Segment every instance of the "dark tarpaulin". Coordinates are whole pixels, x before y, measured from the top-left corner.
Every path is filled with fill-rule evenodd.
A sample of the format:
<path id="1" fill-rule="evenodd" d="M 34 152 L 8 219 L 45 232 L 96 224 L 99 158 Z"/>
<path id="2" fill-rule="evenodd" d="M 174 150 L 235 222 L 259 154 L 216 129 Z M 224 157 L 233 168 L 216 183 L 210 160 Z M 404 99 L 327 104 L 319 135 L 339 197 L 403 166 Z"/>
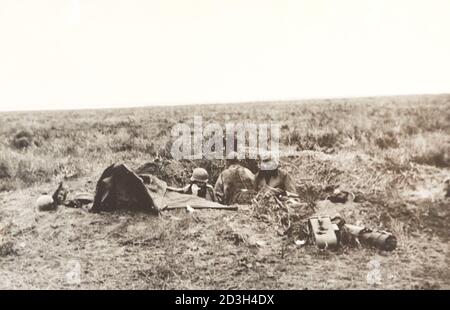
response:
<path id="1" fill-rule="evenodd" d="M 149 192 L 142 179 L 125 165 L 123 164 L 114 164 L 105 169 L 97 183 L 94 203 L 91 209 L 91 212 L 122 210 L 141 211 L 155 214 L 155 215 L 159 213 L 159 209 Z"/>

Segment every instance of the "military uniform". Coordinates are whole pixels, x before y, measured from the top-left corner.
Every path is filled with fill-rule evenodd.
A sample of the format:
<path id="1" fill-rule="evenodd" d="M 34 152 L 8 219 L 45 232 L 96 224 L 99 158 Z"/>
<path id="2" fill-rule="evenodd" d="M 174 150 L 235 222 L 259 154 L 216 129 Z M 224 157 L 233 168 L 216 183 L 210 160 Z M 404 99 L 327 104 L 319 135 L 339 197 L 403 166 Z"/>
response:
<path id="1" fill-rule="evenodd" d="M 216 202 L 217 200 L 216 196 L 214 192 L 214 188 L 209 184 L 206 184 L 206 186 L 198 189 L 197 196 L 205 199 L 211 201 Z M 188 184 L 183 188 L 181 192 L 185 194 L 189 194 L 194 195 L 192 187 L 195 184 Z"/>
<path id="2" fill-rule="evenodd" d="M 255 187 L 257 191 L 258 191 L 267 186 L 271 187 L 284 192 L 297 193 L 295 183 L 293 179 L 288 172 L 282 169 L 272 170 L 270 175 L 265 175 L 260 171 L 256 174 L 255 179 Z"/>
<path id="3" fill-rule="evenodd" d="M 233 199 L 238 192 L 243 189 L 252 189 L 253 187 L 255 175 L 248 169 L 238 164 L 233 164 L 225 170 L 220 174 L 217 180 L 214 188 L 217 198 L 219 202 L 225 205 L 229 205 L 233 203 Z"/>

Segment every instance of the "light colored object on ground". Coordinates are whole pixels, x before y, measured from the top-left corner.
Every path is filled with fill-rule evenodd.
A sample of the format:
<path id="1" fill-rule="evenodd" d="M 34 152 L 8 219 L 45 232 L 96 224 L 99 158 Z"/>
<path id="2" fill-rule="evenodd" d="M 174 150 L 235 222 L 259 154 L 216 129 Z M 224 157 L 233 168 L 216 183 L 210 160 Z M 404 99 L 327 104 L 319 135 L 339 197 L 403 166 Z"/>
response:
<path id="1" fill-rule="evenodd" d="M 94 202 L 94 196 L 91 194 L 86 192 L 82 192 L 80 193 L 76 193 L 73 197 L 73 198 L 66 201 L 65 201 L 64 205 L 68 207 L 78 208 L 82 208 L 89 207 L 87 206 Z"/>
<path id="2" fill-rule="evenodd" d="M 193 171 L 191 179 L 191 181 L 195 181 L 200 182 L 207 183 L 208 181 L 209 176 L 207 171 L 205 169 L 201 168 L 195 168 Z"/>
<path id="3" fill-rule="evenodd" d="M 53 199 L 50 195 L 44 194 L 43 193 L 36 201 L 36 207 L 38 211 L 51 211 L 56 209 L 56 206 Z"/>
<path id="4" fill-rule="evenodd" d="M 312 243 L 316 245 L 320 249 L 336 249 L 339 245 L 339 241 L 336 232 L 340 230 L 337 225 L 333 224 L 330 217 L 322 217 L 316 216 L 318 217 L 311 217 L 308 222 L 308 224 L 310 231 L 310 236 L 312 240 Z"/>
<path id="5" fill-rule="evenodd" d="M 349 201 L 354 201 L 355 199 L 355 195 L 352 193 L 347 191 L 343 191 L 339 189 L 335 189 L 332 195 L 327 196 L 325 200 L 329 200 L 334 203 L 345 203 Z"/>
<path id="6" fill-rule="evenodd" d="M 192 213 L 196 211 L 189 205 L 186 206 L 186 210 L 188 213 Z"/>
<path id="7" fill-rule="evenodd" d="M 300 247 L 306 244 L 306 240 L 295 240 L 294 244 L 295 242 L 295 246 L 296 245 Z"/>
<path id="8" fill-rule="evenodd" d="M 256 242 L 255 240 L 255 244 L 259 247 L 264 247 L 268 244 L 266 242 L 261 240 L 257 240 Z"/>
<path id="9" fill-rule="evenodd" d="M 79 192 L 74 195 L 73 200 L 75 200 L 85 204 L 93 202 L 93 196 L 91 193 L 83 192 Z"/>
<path id="10" fill-rule="evenodd" d="M 289 206 L 297 210 L 300 208 L 307 208 L 309 203 L 303 202 L 297 197 L 280 196 L 282 197 L 277 198 L 278 200 L 287 206 Z"/>

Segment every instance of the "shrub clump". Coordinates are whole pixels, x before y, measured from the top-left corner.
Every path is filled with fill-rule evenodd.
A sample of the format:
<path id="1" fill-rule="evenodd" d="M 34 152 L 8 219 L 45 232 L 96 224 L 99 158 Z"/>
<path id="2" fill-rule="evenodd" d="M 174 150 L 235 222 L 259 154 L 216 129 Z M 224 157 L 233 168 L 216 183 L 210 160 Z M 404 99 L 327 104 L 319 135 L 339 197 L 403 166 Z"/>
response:
<path id="1" fill-rule="evenodd" d="M 445 147 L 441 147 L 433 149 L 428 150 L 422 154 L 414 156 L 412 159 L 415 163 L 433 166 L 440 168 L 446 168 L 450 167 L 450 146 Z"/>
<path id="2" fill-rule="evenodd" d="M 396 136 L 393 132 L 388 132 L 386 133 L 385 133 L 380 137 L 375 140 L 376 145 L 380 148 L 383 149 L 394 148 L 398 148 L 399 146 L 399 142 Z"/>
<path id="3" fill-rule="evenodd" d="M 31 131 L 27 130 L 22 130 L 17 133 L 14 136 L 11 143 L 16 149 L 24 149 L 30 147 L 33 143 L 33 134 Z"/>

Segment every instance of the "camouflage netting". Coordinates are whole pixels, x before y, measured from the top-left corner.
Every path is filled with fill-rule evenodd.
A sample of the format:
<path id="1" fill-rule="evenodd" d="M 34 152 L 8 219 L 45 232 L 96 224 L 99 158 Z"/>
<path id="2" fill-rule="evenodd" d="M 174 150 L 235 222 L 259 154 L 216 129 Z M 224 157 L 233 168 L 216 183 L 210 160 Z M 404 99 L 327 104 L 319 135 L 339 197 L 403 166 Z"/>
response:
<path id="1" fill-rule="evenodd" d="M 276 197 L 269 191 L 260 191 L 253 200 L 253 216 L 258 219 L 263 221 L 277 224 L 283 226 L 289 226 L 289 209 L 285 206 L 278 202 Z"/>
<path id="2" fill-rule="evenodd" d="M 251 205 L 253 203 L 253 199 L 257 196 L 257 192 L 254 190 L 247 190 L 245 191 L 241 191 L 236 193 L 233 198 L 232 203 L 233 204 L 247 205 Z"/>
<path id="3" fill-rule="evenodd" d="M 305 205 L 300 205 L 295 202 L 294 203 L 290 200 L 282 200 L 278 198 L 269 190 L 259 192 L 253 200 L 252 213 L 254 217 L 260 220 L 277 225 L 282 230 L 281 234 L 286 234 L 289 236 L 296 236 L 296 238 L 306 237 L 305 222 L 307 218 L 314 214 L 314 209 L 307 204 Z"/>

